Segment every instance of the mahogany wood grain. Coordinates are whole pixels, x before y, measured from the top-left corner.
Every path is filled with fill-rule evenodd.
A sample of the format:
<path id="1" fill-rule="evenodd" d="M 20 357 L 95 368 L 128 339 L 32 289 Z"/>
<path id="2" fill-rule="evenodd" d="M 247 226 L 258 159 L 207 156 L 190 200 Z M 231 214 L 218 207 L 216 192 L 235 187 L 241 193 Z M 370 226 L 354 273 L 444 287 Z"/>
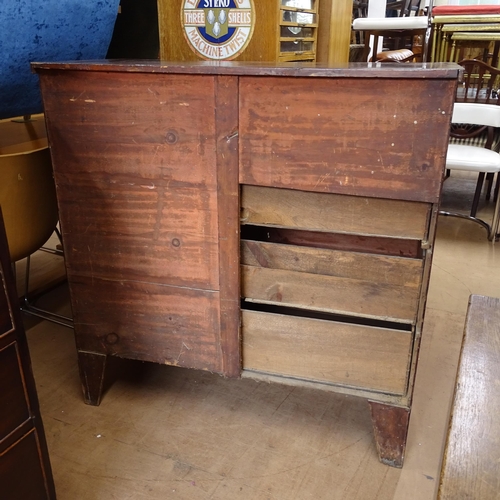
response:
<path id="1" fill-rule="evenodd" d="M 0 421 L 0 439 L 6 436 L 19 425 L 31 419 L 29 403 L 29 398 L 25 388 L 22 372 L 20 369 L 20 362 L 17 342 L 11 340 L 11 343 L 6 344 L 7 337 L 4 337 L 0 343 L 0 380 L 9 382 L 4 384 L 0 393 L 0 408 L 2 408 L 2 417 Z M 7 407 L 10 411 L 6 411 Z"/>
<path id="2" fill-rule="evenodd" d="M 500 373 L 500 299 L 472 294 L 470 298 L 460 359 L 455 393 L 443 464 L 438 499 L 443 500 L 460 500 L 471 499 L 492 500 L 499 498 L 500 486 L 499 461 L 500 439 L 500 395 L 499 391 Z"/>
<path id="3" fill-rule="evenodd" d="M 228 376 L 238 377 L 240 373 L 241 362 L 240 322 L 239 301 L 240 280 L 239 259 L 239 198 L 238 167 L 238 79 L 230 76 L 219 76 L 216 81 L 215 111 L 216 115 L 218 205 L 219 253 L 220 327 L 221 371 Z"/>
<path id="4" fill-rule="evenodd" d="M 168 78 L 154 77 L 152 82 L 146 75 L 105 75 L 94 73 L 73 73 L 64 75 L 64 83 L 54 74 L 46 84 L 51 88 L 45 104 L 58 196 L 61 226 L 65 245 L 65 255 L 69 273 L 87 276 L 95 275 L 115 280 L 135 280 L 215 290 L 218 283 L 217 198 L 214 101 L 214 78 L 172 76 Z"/>
<path id="5" fill-rule="evenodd" d="M 140 60 L 104 60 L 45 62 L 31 62 L 32 69 L 41 74 L 47 71 L 84 71 L 110 73 L 208 75 L 254 76 L 308 77 L 317 78 L 355 79 L 412 80 L 420 81 L 422 87 L 426 87 L 429 80 L 440 81 L 446 94 L 447 90 L 446 80 L 454 88 L 462 71 L 461 67 L 454 63 L 436 63 L 393 65 L 389 67 L 385 65 L 369 65 L 365 63 L 356 63 L 329 65 L 325 64 L 309 63 L 294 64 L 277 62 L 235 61 L 219 63 L 215 62 L 185 61 L 180 62 L 170 61 Z M 445 97 L 441 94 L 432 96 L 440 101 Z M 449 110 L 443 109 L 445 115 L 451 117 Z M 423 84 L 422 79 L 427 80 Z"/>
<path id="6" fill-rule="evenodd" d="M 54 71 L 94 71 L 108 73 L 135 73 L 182 75 L 282 76 L 325 78 L 369 78 L 389 80 L 449 80 L 452 88 L 456 86 L 459 76 L 464 72 L 462 67 L 454 63 L 436 63 L 393 65 L 390 68 L 384 65 L 369 65 L 365 63 L 333 64 L 335 65 L 311 63 L 292 64 L 288 63 L 247 61 L 243 62 L 233 61 L 220 63 L 193 61 L 157 61 L 140 59 L 130 60 L 120 60 L 101 59 L 88 61 L 31 62 L 31 68 L 38 73 L 43 73 L 47 70 Z M 444 96 L 436 96 L 439 100 Z M 447 89 L 446 85 L 441 88 Z"/>
<path id="7" fill-rule="evenodd" d="M 149 75 L 123 74 L 119 81 L 94 73 L 85 73 L 83 78 L 72 72 L 64 82 L 55 74 L 46 83 L 51 89 L 47 104 L 49 136 L 54 149 L 53 159 L 69 283 L 75 315 L 75 326 L 78 349 L 90 355 L 108 354 L 205 369 L 234 375 L 239 370 L 238 313 L 238 188 L 237 165 L 233 158 L 237 151 L 237 138 L 229 145 L 226 140 L 236 128 L 236 80 L 232 77 L 199 76 L 192 80 L 184 75 L 157 75 L 151 82 Z M 83 384 L 86 401 L 99 402 L 102 380 L 89 380 L 94 376 L 104 376 L 104 371 L 91 369 Z M 219 287 L 224 286 L 224 308 L 219 307 Z M 219 258 L 224 267 L 224 280 L 220 282 Z M 218 327 L 222 319 L 224 323 L 223 333 Z M 86 387 L 95 388 L 91 397 Z M 226 272 L 232 267 L 232 279 Z"/>
<path id="8" fill-rule="evenodd" d="M 394 330 L 305 318 L 243 310 L 242 315 L 243 355 L 243 369 L 309 380 L 313 380 L 399 394 L 403 394 L 406 387 L 412 332 Z"/>
<path id="9" fill-rule="evenodd" d="M 373 87 L 358 78 L 344 83 L 337 80 L 318 80 L 312 93 L 308 78 L 298 78 L 285 81 L 281 78 L 265 79 L 248 77 L 241 83 L 240 134 L 240 183 L 286 188 L 292 185 L 297 189 L 352 195 L 436 203 L 439 199 L 448 135 L 441 132 L 449 127 L 449 111 L 454 98 L 455 83 L 448 81 L 431 81 L 425 93 L 419 93 L 417 81 L 381 80 Z M 428 95 L 440 96 L 430 103 Z"/>
<path id="10" fill-rule="evenodd" d="M 219 306 L 219 293 L 188 288 L 129 281 L 121 282 L 97 278 L 67 276 L 72 286 L 72 297 L 77 348 L 81 351 L 100 354 L 114 355 L 125 358 L 142 360 L 220 372 L 222 371 L 219 328 L 220 311 Z"/>

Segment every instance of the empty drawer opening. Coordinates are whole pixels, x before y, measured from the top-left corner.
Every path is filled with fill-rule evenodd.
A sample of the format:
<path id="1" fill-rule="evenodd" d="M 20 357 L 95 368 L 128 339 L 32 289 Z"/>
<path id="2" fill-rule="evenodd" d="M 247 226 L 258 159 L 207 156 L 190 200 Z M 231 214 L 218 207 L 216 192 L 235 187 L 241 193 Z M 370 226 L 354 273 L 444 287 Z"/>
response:
<path id="1" fill-rule="evenodd" d="M 381 237 L 349 234 L 301 230 L 247 224 L 241 226 L 241 238 L 256 241 L 286 244 L 307 247 L 337 250 L 347 250 L 354 252 L 422 259 L 423 253 L 420 240 Z"/>
<path id="2" fill-rule="evenodd" d="M 296 317 L 333 321 L 337 323 L 354 324 L 394 330 L 412 332 L 412 324 L 380 320 L 370 318 L 356 317 L 338 314 L 317 311 L 263 303 L 251 301 L 243 298 L 241 301 L 241 309 L 244 310 L 270 313 Z"/>

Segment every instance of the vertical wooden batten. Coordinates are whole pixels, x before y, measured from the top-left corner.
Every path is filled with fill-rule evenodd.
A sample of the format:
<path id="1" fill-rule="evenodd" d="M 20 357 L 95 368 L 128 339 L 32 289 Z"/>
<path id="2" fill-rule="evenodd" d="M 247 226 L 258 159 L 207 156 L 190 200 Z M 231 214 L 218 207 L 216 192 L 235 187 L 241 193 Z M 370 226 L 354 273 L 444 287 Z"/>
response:
<path id="1" fill-rule="evenodd" d="M 344 63 L 349 61 L 349 52 L 351 32 L 352 14 L 352 0 L 321 0 L 319 7 L 318 50 L 317 55 L 317 61 L 321 63 L 333 64 L 338 63 Z"/>
<path id="2" fill-rule="evenodd" d="M 215 82 L 215 110 L 216 132 L 218 200 L 219 252 L 220 328 L 220 345 L 222 360 L 222 370 L 228 377 L 239 377 L 241 366 L 239 292 L 240 287 L 239 256 L 239 195 L 238 172 L 238 102 L 239 98 L 238 89 L 238 78 L 230 76 L 217 76 Z"/>

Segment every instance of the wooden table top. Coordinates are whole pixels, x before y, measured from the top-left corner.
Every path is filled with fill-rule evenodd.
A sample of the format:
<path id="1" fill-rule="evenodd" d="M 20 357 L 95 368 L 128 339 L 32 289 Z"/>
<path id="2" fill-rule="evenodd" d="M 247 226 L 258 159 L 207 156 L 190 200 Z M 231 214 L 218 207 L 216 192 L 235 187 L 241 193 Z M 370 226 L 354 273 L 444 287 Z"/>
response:
<path id="1" fill-rule="evenodd" d="M 229 62 L 225 61 L 217 62 L 208 61 L 188 62 L 173 62 L 154 60 L 97 60 L 93 61 L 33 62 L 31 67 L 36 71 L 48 69 L 113 72 L 171 73 L 184 74 L 207 74 L 269 76 L 321 77 L 396 78 L 418 79 L 422 78 L 441 79 L 456 79 L 463 69 L 455 63 L 407 63 L 403 64 L 393 63 L 349 63 L 333 65 L 328 65 L 317 63 L 297 63 Z"/>
<path id="2" fill-rule="evenodd" d="M 439 496 L 439 500 L 456 500 L 465 499 L 490 500 L 500 498 L 500 322 L 500 299 L 476 295 L 471 295 L 460 362 L 454 404 L 443 466 Z"/>

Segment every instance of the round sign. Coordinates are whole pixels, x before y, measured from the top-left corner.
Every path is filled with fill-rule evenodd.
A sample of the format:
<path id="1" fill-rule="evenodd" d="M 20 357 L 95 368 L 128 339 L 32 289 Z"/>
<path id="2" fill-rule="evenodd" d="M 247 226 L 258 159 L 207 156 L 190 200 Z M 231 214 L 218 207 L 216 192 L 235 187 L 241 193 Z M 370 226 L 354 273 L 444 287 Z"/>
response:
<path id="1" fill-rule="evenodd" d="M 185 0 L 181 14 L 185 37 L 191 49 L 198 55 L 205 59 L 212 60 L 228 60 L 236 58 L 247 46 L 251 38 L 255 21 L 255 11 L 253 0 Z"/>

